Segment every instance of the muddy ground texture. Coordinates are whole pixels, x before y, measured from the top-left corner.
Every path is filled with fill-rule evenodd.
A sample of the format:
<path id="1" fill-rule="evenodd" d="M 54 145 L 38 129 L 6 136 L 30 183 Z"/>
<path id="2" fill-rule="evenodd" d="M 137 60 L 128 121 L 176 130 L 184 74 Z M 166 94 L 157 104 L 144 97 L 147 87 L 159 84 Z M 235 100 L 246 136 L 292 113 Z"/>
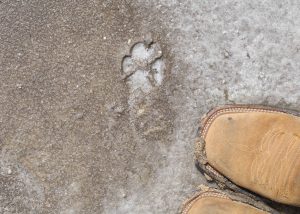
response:
<path id="1" fill-rule="evenodd" d="M 262 104 L 300 110 L 300 2 L 291 0 L 238 1 L 234 0 L 223 1 L 127 0 L 110 1 L 102 0 L 77 1 L 73 0 L 56 1 L 40 0 L 1 0 L 0 5 L 0 188 L 0 213 L 60 213 L 64 214 L 91 213 L 176 213 L 183 201 L 197 186 L 206 182 L 204 178 L 195 168 L 193 162 L 193 142 L 197 133 L 199 118 L 212 107 L 224 104 L 245 103 Z M 283 213 L 296 213 L 299 209 L 281 207 Z"/>

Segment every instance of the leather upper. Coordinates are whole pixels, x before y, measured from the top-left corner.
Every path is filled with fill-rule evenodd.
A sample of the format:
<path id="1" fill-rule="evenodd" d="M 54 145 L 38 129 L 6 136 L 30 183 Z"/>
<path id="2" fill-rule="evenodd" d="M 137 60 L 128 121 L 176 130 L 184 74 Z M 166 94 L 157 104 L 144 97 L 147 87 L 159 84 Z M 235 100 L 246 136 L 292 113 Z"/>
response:
<path id="1" fill-rule="evenodd" d="M 268 212 L 265 212 L 256 208 L 251 206 L 244 203 L 233 201 L 230 199 L 221 198 L 215 197 L 211 196 L 213 197 L 207 197 L 201 198 L 195 201 L 194 202 L 191 207 L 187 213 L 188 214 L 241 214 L 265 214 Z"/>
<path id="2" fill-rule="evenodd" d="M 299 117 L 284 113 L 278 112 L 262 112 L 258 111 L 250 112 L 231 112 L 223 113 L 214 118 L 203 137 L 206 143 L 206 152 L 208 163 L 214 168 L 233 182 L 238 185 L 248 189 L 275 201 L 296 206 L 300 206 L 300 121 Z"/>

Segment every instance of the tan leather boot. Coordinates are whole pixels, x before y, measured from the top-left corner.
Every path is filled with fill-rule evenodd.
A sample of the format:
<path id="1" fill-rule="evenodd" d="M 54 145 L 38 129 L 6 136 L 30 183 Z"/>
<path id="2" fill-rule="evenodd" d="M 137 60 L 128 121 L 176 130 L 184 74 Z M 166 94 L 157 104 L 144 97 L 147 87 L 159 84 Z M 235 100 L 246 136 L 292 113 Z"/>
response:
<path id="1" fill-rule="evenodd" d="M 246 214 L 259 214 L 274 213 L 278 213 L 274 210 L 273 210 L 264 204 L 259 202 L 253 201 L 251 198 L 231 192 L 231 193 L 225 192 L 227 193 L 211 188 L 205 187 L 206 189 L 201 191 L 197 193 L 192 197 L 184 204 L 182 209 L 181 214 Z"/>
<path id="2" fill-rule="evenodd" d="M 202 121 L 200 138 L 196 141 L 196 163 L 207 176 L 216 180 L 219 185 L 225 186 L 236 191 L 244 192 L 240 187 L 245 188 L 274 201 L 296 206 L 300 206 L 300 119 L 298 116 L 276 109 L 258 106 L 227 106 L 210 111 Z"/>

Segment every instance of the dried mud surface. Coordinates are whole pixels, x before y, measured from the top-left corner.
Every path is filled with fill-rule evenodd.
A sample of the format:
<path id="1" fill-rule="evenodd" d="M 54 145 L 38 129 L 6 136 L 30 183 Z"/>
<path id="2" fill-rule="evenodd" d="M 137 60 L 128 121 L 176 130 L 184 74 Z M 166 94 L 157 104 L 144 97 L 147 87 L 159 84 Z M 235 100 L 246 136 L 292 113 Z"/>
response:
<path id="1" fill-rule="evenodd" d="M 211 108 L 222 104 L 245 103 L 264 104 L 300 111 L 300 5 L 298 1 L 260 1 L 242 2 L 233 0 L 223 1 L 127 0 L 107 1 L 90 0 L 86 1 L 1 0 L 0 8 L 0 213 L 113 213 L 176 213 L 186 197 L 199 185 L 206 183 L 205 178 L 195 169 L 193 161 L 193 143 L 196 136 L 200 117 Z M 300 209 L 281 207 L 283 213 L 297 213 Z"/>

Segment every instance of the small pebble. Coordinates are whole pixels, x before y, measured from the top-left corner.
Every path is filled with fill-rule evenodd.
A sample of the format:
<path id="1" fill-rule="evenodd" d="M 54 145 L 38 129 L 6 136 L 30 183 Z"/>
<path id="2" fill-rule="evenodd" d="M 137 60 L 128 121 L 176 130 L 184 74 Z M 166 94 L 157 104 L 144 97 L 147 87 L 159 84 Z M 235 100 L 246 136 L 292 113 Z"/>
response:
<path id="1" fill-rule="evenodd" d="M 83 119 L 84 115 L 84 113 L 83 112 L 79 112 L 75 115 L 75 119 Z"/>
<path id="2" fill-rule="evenodd" d="M 214 181 L 213 180 L 211 177 L 204 173 L 204 175 L 208 182 Z"/>

